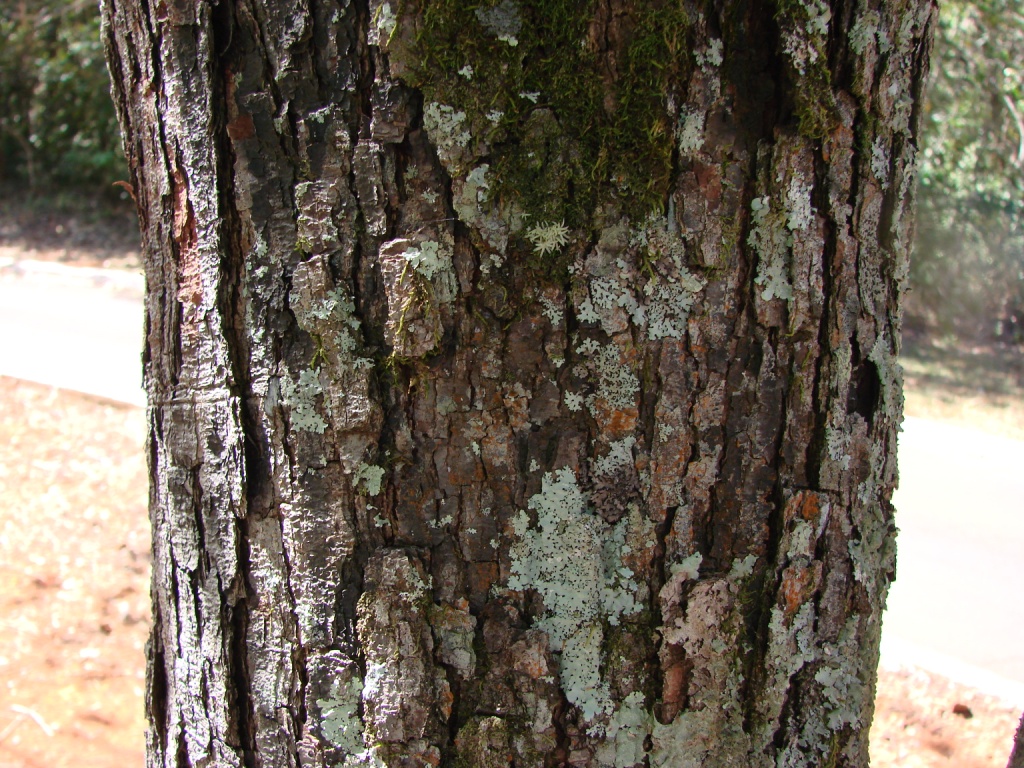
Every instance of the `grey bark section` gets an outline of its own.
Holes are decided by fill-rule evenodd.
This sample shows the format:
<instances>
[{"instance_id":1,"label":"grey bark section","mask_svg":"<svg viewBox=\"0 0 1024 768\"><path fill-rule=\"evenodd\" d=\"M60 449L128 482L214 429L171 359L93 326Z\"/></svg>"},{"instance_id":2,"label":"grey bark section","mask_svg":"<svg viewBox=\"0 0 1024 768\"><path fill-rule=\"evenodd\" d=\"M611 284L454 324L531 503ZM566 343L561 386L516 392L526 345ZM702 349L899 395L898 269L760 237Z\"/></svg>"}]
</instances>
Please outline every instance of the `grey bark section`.
<instances>
[{"instance_id":1,"label":"grey bark section","mask_svg":"<svg viewBox=\"0 0 1024 768\"><path fill-rule=\"evenodd\" d=\"M901 415L899 352L900 298L912 234L917 111L934 9L929 3L819 3L724 14L698 4L688 9L694 65L675 105L677 145L666 208L641 222L602 207L585 231L560 233L488 199L494 180L486 140L462 136L465 123L409 86L421 9L352 2L133 3L105 0L107 50L145 238L154 616L147 697L149 766L741 766L866 765L881 612L895 565L891 496L896 481L895 438ZM517 4L506 1L479 17L496 36L517 28ZM545 237L571 266L566 278L536 267ZM812 89L830 116L823 132L800 130ZM629 4L590 25L614 42ZM831 82L813 81L817 57L825 57ZM540 107L531 119L549 131L557 120Z\"/></svg>"}]
</instances>

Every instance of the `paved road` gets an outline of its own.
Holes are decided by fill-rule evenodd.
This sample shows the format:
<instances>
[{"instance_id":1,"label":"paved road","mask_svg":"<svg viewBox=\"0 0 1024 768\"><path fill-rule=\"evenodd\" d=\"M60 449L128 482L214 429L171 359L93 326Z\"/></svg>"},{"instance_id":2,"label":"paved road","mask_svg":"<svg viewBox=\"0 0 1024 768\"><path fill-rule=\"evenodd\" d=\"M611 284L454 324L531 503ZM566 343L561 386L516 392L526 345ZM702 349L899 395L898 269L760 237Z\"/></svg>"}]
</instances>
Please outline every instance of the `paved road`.
<instances>
[{"instance_id":1,"label":"paved road","mask_svg":"<svg viewBox=\"0 0 1024 768\"><path fill-rule=\"evenodd\" d=\"M1002 685L1001 694L1024 708L1024 443L946 424L907 418L899 443L900 487L894 498L899 530L896 581L891 590L883 626L883 657L904 659L922 666L943 669L947 675L989 689Z\"/></svg>"},{"instance_id":2,"label":"paved road","mask_svg":"<svg viewBox=\"0 0 1024 768\"><path fill-rule=\"evenodd\" d=\"M68 267L42 262L19 261L0 264L0 374L57 386L136 405L145 405L145 396L141 387L142 315L143 280L140 275L119 271Z\"/></svg>"},{"instance_id":3,"label":"paved road","mask_svg":"<svg viewBox=\"0 0 1024 768\"><path fill-rule=\"evenodd\" d=\"M938 423L908 418L898 446L902 481L896 497L899 544L897 580L890 594L883 635L883 663L911 662L998 694L1024 708L1024 443ZM133 404L144 404L140 375L142 280L136 276L97 270L77 270L36 263L0 264L0 373L85 392Z\"/></svg>"}]
</instances>

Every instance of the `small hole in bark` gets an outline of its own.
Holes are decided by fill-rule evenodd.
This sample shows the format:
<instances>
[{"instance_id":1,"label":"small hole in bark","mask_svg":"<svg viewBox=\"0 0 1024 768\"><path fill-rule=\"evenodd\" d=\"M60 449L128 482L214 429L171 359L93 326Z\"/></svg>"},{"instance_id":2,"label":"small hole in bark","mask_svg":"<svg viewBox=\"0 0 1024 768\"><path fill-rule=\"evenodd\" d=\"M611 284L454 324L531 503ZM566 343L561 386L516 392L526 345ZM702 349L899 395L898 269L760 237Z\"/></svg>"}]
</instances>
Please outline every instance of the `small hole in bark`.
<instances>
[{"instance_id":1,"label":"small hole in bark","mask_svg":"<svg viewBox=\"0 0 1024 768\"><path fill-rule=\"evenodd\" d=\"M847 411L857 413L863 417L870 425L879 402L881 386L877 366L868 359L855 366L851 379L847 407Z\"/></svg>"}]
</instances>

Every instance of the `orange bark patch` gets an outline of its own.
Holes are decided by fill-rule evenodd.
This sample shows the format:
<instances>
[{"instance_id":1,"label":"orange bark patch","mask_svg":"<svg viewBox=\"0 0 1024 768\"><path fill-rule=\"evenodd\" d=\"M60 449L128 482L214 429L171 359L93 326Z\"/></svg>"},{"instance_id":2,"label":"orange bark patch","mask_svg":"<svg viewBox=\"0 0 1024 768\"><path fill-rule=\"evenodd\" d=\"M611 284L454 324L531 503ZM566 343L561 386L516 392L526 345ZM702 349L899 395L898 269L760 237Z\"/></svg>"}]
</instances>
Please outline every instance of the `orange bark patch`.
<instances>
[{"instance_id":1,"label":"orange bark patch","mask_svg":"<svg viewBox=\"0 0 1024 768\"><path fill-rule=\"evenodd\" d=\"M816 529L822 513L822 499L819 493L811 491L800 491L792 497L786 505L784 512L784 518L787 524L798 517L808 522Z\"/></svg>"},{"instance_id":2,"label":"orange bark patch","mask_svg":"<svg viewBox=\"0 0 1024 768\"><path fill-rule=\"evenodd\" d=\"M616 409L611 407L603 398L597 397L594 401L593 406L595 420L601 425L603 433L611 440L617 440L633 434L639 417L639 412L637 408Z\"/></svg>"},{"instance_id":3,"label":"orange bark patch","mask_svg":"<svg viewBox=\"0 0 1024 768\"><path fill-rule=\"evenodd\" d=\"M474 601L485 601L493 584L497 581L499 574L498 564L494 562L469 563L468 572L471 595Z\"/></svg>"},{"instance_id":4,"label":"orange bark patch","mask_svg":"<svg viewBox=\"0 0 1024 768\"><path fill-rule=\"evenodd\" d=\"M791 565L786 568L783 573L779 594L787 619L792 619L801 606L812 596L817 589L821 579L822 571L822 564L818 560L807 566L797 565Z\"/></svg>"},{"instance_id":5,"label":"orange bark patch","mask_svg":"<svg viewBox=\"0 0 1024 768\"><path fill-rule=\"evenodd\" d=\"M233 141L240 141L250 138L255 135L255 126L251 115L247 114L241 114L229 123L227 124L226 129L229 136Z\"/></svg>"},{"instance_id":6,"label":"orange bark patch","mask_svg":"<svg viewBox=\"0 0 1024 768\"><path fill-rule=\"evenodd\" d=\"M198 240L194 211L189 198L187 179L180 167L176 167L173 173L172 184L173 208L173 235L178 247L178 300L185 304L190 303L198 305L202 299L201 267L199 263L197 246Z\"/></svg>"}]
</instances>

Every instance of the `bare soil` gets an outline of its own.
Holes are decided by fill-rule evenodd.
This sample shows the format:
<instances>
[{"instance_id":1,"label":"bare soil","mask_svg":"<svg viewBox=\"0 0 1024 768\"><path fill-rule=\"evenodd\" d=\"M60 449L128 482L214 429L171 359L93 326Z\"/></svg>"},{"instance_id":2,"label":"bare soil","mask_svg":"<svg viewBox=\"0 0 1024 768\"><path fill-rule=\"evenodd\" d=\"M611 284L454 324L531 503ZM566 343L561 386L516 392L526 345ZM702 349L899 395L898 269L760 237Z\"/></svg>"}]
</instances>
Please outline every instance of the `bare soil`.
<instances>
[{"instance_id":1,"label":"bare soil","mask_svg":"<svg viewBox=\"0 0 1024 768\"><path fill-rule=\"evenodd\" d=\"M905 391L905 410L907 415L959 424L1019 440L1024 440L1024 350L1021 346L995 342L981 343L966 343L952 339L935 339L919 336L907 336L904 341L901 363L904 369Z\"/></svg>"},{"instance_id":2,"label":"bare soil","mask_svg":"<svg viewBox=\"0 0 1024 768\"><path fill-rule=\"evenodd\" d=\"M6 189L0 189L0 263L5 259L30 259L63 263L68 265L127 269L140 269L138 223L129 199L113 206L108 201L83 199L81 195L65 200L58 198L26 198Z\"/></svg>"},{"instance_id":3,"label":"bare soil","mask_svg":"<svg viewBox=\"0 0 1024 768\"><path fill-rule=\"evenodd\" d=\"M143 650L150 614L148 583L150 543L145 501L147 478L143 453L144 411L0 376L0 700L0 768L124 768L143 765Z\"/></svg>"}]
</instances>

